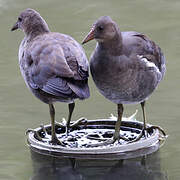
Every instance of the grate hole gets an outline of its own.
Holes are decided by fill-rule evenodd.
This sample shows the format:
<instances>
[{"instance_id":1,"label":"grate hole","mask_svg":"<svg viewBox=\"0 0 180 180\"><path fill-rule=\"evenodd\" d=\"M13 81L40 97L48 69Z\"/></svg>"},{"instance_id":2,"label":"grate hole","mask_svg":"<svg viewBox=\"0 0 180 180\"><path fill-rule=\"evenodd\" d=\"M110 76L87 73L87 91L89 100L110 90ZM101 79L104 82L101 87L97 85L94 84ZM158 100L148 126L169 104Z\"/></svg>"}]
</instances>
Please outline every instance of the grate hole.
<instances>
[{"instance_id":1,"label":"grate hole","mask_svg":"<svg viewBox=\"0 0 180 180\"><path fill-rule=\"evenodd\" d=\"M113 132L112 132L106 131L108 132L105 132L102 136L105 138L112 138L113 136Z\"/></svg>"}]
</instances>

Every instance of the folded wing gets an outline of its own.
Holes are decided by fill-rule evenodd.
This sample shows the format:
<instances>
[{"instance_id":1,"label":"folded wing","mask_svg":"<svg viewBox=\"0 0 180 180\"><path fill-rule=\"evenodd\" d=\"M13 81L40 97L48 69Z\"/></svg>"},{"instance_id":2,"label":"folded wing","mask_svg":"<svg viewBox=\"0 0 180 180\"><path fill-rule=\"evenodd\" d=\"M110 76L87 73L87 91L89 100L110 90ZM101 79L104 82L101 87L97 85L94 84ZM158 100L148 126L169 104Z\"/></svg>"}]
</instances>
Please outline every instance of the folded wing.
<instances>
[{"instance_id":1,"label":"folded wing","mask_svg":"<svg viewBox=\"0 0 180 180\"><path fill-rule=\"evenodd\" d=\"M37 41L29 48L24 57L26 62L29 67L29 83L32 88L36 89L40 89L45 92L57 97L67 96L67 97L71 96L76 97L83 99L89 97L89 89L87 84L88 74L88 67L87 60L85 55L83 51L75 41L68 41L68 43L64 42L62 46L59 39L59 33L56 39L53 35L50 39L46 39L46 37L42 37L42 44L41 39Z\"/></svg>"}]
</instances>

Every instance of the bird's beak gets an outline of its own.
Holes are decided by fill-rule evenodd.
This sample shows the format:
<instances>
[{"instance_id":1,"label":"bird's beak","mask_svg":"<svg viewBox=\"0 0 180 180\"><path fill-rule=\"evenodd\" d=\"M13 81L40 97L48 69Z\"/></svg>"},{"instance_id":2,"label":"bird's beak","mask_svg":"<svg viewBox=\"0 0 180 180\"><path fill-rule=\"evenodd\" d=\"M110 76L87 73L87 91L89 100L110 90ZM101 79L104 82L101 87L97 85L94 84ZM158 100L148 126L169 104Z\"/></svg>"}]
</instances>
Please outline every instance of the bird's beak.
<instances>
[{"instance_id":1,"label":"bird's beak","mask_svg":"<svg viewBox=\"0 0 180 180\"><path fill-rule=\"evenodd\" d=\"M13 31L19 28L18 23L17 21L12 28L11 31Z\"/></svg>"},{"instance_id":2,"label":"bird's beak","mask_svg":"<svg viewBox=\"0 0 180 180\"><path fill-rule=\"evenodd\" d=\"M88 34L84 39L82 43L83 44L87 43L89 41L94 39L96 37L94 36L95 28L93 26L92 28Z\"/></svg>"}]
</instances>

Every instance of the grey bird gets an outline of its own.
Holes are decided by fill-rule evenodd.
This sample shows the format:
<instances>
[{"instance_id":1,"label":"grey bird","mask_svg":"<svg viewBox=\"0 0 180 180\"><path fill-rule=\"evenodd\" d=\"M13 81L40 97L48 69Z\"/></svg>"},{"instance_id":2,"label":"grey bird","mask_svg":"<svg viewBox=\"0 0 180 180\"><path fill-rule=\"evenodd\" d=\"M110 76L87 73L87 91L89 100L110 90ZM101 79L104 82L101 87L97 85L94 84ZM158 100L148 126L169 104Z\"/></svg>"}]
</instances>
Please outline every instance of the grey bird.
<instances>
[{"instance_id":1,"label":"grey bird","mask_svg":"<svg viewBox=\"0 0 180 180\"><path fill-rule=\"evenodd\" d=\"M68 35L63 34L55 32L50 32L47 24L43 18L41 17L39 13L32 9L27 9L20 13L17 21L11 30L13 31L19 28L25 32L25 36L20 45L19 50L19 63L21 72L27 86L32 92L35 96L43 102L49 105L50 114L51 118L51 132L52 138L51 143L64 145L57 137L55 130L55 111L53 103L57 101L62 102L68 103L69 107L69 114L67 122L67 129L69 128L70 124L71 117L75 106L74 100L78 98L82 100L87 98L90 96L88 84L88 69L89 67L87 58L81 45Z\"/></svg>"},{"instance_id":2,"label":"grey bird","mask_svg":"<svg viewBox=\"0 0 180 180\"><path fill-rule=\"evenodd\" d=\"M122 138L119 133L120 131L121 121L123 113L123 104L135 104L140 103L142 108L143 114L144 126L139 136L135 141L139 140L143 136L145 132L148 128L146 127L145 102L155 89L164 76L166 68L165 65L165 58L159 46L157 45L145 35L137 32L132 31L128 32L121 32L117 24L108 16L103 16L98 19L93 25L91 30L85 38L82 43L83 44L93 39L95 39L97 42L96 48L91 56L90 63L90 70L94 81L97 87L101 94L111 101L117 104L118 116L117 121L115 127L115 131L112 142L114 142ZM152 128L157 128L165 134L165 132L157 126L153 126Z\"/></svg>"}]
</instances>

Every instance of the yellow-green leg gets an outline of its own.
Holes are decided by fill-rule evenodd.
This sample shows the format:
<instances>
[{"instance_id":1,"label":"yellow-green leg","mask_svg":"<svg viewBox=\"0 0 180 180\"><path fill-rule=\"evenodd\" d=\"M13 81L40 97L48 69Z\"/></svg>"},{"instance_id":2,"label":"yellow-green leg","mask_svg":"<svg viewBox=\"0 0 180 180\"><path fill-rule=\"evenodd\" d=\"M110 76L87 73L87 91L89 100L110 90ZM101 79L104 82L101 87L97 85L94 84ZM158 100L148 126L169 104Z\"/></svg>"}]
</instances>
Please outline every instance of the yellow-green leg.
<instances>
[{"instance_id":1,"label":"yellow-green leg","mask_svg":"<svg viewBox=\"0 0 180 180\"><path fill-rule=\"evenodd\" d=\"M70 126L70 123L72 115L75 105L74 101L73 103L68 104L69 112L68 119L66 125L66 135L68 135Z\"/></svg>"},{"instance_id":2,"label":"yellow-green leg","mask_svg":"<svg viewBox=\"0 0 180 180\"><path fill-rule=\"evenodd\" d=\"M122 104L118 104L117 106L118 116L115 126L115 131L113 137L113 139L107 140L104 142L96 144L92 144L88 146L91 147L93 147L102 146L110 144L114 144L113 143L120 140L121 139L125 140L126 141L130 141L124 137L120 136L120 129L123 113L123 106ZM100 140L104 141L104 139L94 138L96 140Z\"/></svg>"},{"instance_id":3,"label":"yellow-green leg","mask_svg":"<svg viewBox=\"0 0 180 180\"><path fill-rule=\"evenodd\" d=\"M141 105L143 116L143 127L141 132L139 136L135 139L130 142L135 142L140 140L144 134L145 138L146 137L145 132L147 128L146 127L146 119L145 106L145 101L144 101L140 103L142 104Z\"/></svg>"},{"instance_id":4,"label":"yellow-green leg","mask_svg":"<svg viewBox=\"0 0 180 180\"><path fill-rule=\"evenodd\" d=\"M51 137L52 135L51 143L54 145L58 145L56 144L60 145L64 145L63 144L57 137L55 130L55 109L53 105L54 104L49 104L49 109L51 120Z\"/></svg>"},{"instance_id":5,"label":"yellow-green leg","mask_svg":"<svg viewBox=\"0 0 180 180\"><path fill-rule=\"evenodd\" d=\"M141 133L145 133L144 134L146 138L145 132L147 128L146 125L146 118L145 105L145 101L143 101L142 103L141 101L141 106L143 114L143 131L145 131Z\"/></svg>"},{"instance_id":6,"label":"yellow-green leg","mask_svg":"<svg viewBox=\"0 0 180 180\"><path fill-rule=\"evenodd\" d=\"M143 128L140 134L135 140L134 140L130 142L135 142L140 140L142 137L143 135L146 139L148 135L148 132L153 130L154 129L158 129L165 137L166 135L166 134L162 128L158 126L154 126L148 127L147 126L146 122L147 123L146 117L145 106L145 101L143 101L142 103L141 101L141 106L143 114Z\"/></svg>"},{"instance_id":7,"label":"yellow-green leg","mask_svg":"<svg viewBox=\"0 0 180 180\"><path fill-rule=\"evenodd\" d=\"M115 125L115 130L113 138L114 142L116 141L120 141L118 140L122 139L126 141L129 141L127 139L121 136L120 135L120 130L122 118L124 109L123 106L123 104L118 104L117 107L118 116L117 121Z\"/></svg>"}]
</instances>

